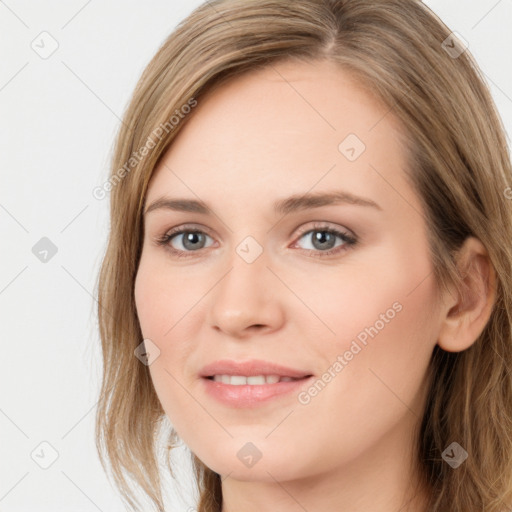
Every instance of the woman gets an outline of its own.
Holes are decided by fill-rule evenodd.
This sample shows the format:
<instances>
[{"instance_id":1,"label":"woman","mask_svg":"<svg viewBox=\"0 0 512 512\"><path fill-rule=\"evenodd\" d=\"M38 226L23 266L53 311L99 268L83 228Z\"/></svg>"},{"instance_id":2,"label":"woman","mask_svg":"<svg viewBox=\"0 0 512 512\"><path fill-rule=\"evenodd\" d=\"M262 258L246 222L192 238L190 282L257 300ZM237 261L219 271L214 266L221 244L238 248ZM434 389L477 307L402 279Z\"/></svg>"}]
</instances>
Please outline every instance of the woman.
<instances>
[{"instance_id":1,"label":"woman","mask_svg":"<svg viewBox=\"0 0 512 512\"><path fill-rule=\"evenodd\" d=\"M97 447L129 506L138 510L131 483L138 483L160 512L164 510L158 461L165 418L173 426L167 438L169 452L180 437L191 451L200 497L198 511L302 510L504 512L512 507L512 285L512 246L511 166L502 125L490 95L466 46L418 0L300 0L292 3L263 0L222 0L206 3L191 14L165 42L142 75L120 129L112 163L110 238L99 278L99 318L105 368L97 419Z\"/></svg>"}]
</instances>

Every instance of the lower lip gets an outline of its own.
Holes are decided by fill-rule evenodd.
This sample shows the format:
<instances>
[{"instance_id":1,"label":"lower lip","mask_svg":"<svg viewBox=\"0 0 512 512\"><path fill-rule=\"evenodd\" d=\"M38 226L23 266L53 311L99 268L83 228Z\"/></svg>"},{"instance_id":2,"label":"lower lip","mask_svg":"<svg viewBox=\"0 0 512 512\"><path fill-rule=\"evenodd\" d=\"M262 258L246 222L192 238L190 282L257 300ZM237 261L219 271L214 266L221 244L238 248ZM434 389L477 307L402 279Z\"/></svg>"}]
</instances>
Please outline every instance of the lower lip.
<instances>
[{"instance_id":1,"label":"lower lip","mask_svg":"<svg viewBox=\"0 0 512 512\"><path fill-rule=\"evenodd\" d=\"M272 399L280 396L297 392L308 383L309 383L313 376L293 381L278 382L274 384L254 385L232 385L214 381L212 379L202 378L208 394L225 405L238 408L247 407L254 407L268 402Z\"/></svg>"}]
</instances>

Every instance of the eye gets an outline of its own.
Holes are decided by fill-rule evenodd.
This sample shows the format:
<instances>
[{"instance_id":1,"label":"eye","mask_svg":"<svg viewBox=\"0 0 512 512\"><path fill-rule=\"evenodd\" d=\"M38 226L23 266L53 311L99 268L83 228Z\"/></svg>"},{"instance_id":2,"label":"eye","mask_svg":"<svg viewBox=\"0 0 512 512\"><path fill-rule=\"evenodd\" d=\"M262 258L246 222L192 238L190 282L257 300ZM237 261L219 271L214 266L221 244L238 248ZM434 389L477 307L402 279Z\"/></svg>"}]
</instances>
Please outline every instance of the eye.
<instances>
[{"instance_id":1,"label":"eye","mask_svg":"<svg viewBox=\"0 0 512 512\"><path fill-rule=\"evenodd\" d=\"M322 224L318 225L314 225L313 228L302 232L298 240L306 239L309 237L313 248L305 250L315 256L322 257L346 251L349 247L354 246L357 242L357 238L350 234L328 226ZM155 240L158 246L163 246L174 255L178 257L185 257L192 256L194 252L198 252L203 249L212 245L206 246L205 243L206 239L213 240L209 235L196 227L191 227L181 226L170 231ZM336 239L342 241L336 245Z\"/></svg>"},{"instance_id":2,"label":"eye","mask_svg":"<svg viewBox=\"0 0 512 512\"><path fill-rule=\"evenodd\" d=\"M211 237L202 231L196 228L187 229L183 227L180 229L172 230L161 237L156 239L157 244L165 247L179 257L188 255L186 253L196 252L205 247L205 239Z\"/></svg>"},{"instance_id":3,"label":"eye","mask_svg":"<svg viewBox=\"0 0 512 512\"><path fill-rule=\"evenodd\" d=\"M323 257L341 252L346 250L357 243L357 238L345 232L323 225L315 225L313 229L310 229L302 234L299 239L308 239L311 241L312 249L305 249L317 256ZM342 240L340 244L336 245L336 239Z\"/></svg>"}]
</instances>

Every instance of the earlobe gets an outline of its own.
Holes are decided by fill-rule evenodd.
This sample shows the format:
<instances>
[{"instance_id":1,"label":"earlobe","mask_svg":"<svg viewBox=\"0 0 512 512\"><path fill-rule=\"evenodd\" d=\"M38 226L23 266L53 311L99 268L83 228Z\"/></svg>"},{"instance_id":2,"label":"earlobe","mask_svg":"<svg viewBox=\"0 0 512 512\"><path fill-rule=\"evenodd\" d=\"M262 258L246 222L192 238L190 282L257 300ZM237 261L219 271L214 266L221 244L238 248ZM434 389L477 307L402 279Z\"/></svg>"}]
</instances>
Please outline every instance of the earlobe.
<instances>
[{"instance_id":1,"label":"earlobe","mask_svg":"<svg viewBox=\"0 0 512 512\"><path fill-rule=\"evenodd\" d=\"M443 312L443 316L437 344L443 349L449 352L460 352L470 347L478 338L483 331L490 317L495 300L496 292L496 277L494 268L484 245L476 237L469 237L465 241L459 253L457 262L462 278L461 294L451 298Z\"/></svg>"}]
</instances>

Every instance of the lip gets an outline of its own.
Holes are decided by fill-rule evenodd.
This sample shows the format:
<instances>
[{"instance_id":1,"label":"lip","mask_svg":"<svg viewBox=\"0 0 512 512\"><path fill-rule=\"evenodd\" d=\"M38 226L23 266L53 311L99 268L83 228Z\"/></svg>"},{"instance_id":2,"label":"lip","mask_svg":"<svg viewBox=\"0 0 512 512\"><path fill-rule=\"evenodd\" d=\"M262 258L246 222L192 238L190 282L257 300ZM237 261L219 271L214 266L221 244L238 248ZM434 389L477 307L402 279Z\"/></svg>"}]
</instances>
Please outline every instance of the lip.
<instances>
[{"instance_id":1,"label":"lip","mask_svg":"<svg viewBox=\"0 0 512 512\"><path fill-rule=\"evenodd\" d=\"M221 375L225 374L230 375L247 376L270 375L278 375L281 377L301 378L312 375L310 372L283 366L269 361L253 359L239 362L231 360L219 360L205 366L199 373L200 377L209 377L215 375Z\"/></svg>"},{"instance_id":2,"label":"lip","mask_svg":"<svg viewBox=\"0 0 512 512\"><path fill-rule=\"evenodd\" d=\"M314 376L309 372L291 368L263 360L254 360L239 362L227 360L220 360L206 366L199 372L206 393L224 405L236 408L250 408L266 404L271 400L298 391L309 383ZM255 376L262 375L277 375L281 377L291 377L298 380L259 385L232 385L214 381L208 378L214 375L227 375L233 375Z\"/></svg>"}]
</instances>

